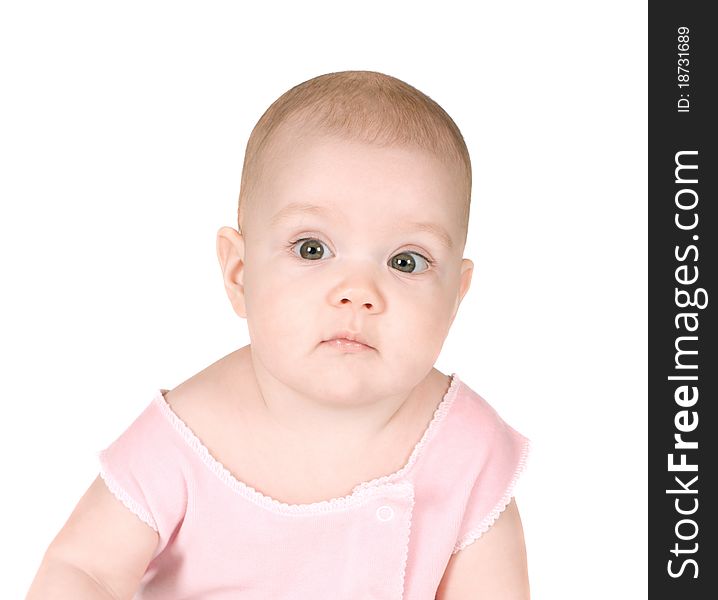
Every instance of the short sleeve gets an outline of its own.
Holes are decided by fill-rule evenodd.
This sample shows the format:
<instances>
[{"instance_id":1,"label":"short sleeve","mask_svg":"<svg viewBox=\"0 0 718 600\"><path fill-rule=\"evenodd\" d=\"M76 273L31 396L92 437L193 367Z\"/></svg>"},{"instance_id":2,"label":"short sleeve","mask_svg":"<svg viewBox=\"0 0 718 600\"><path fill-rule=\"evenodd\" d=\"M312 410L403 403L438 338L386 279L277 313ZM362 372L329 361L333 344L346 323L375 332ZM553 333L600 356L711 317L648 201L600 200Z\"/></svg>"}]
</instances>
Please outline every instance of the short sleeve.
<instances>
[{"instance_id":1,"label":"short sleeve","mask_svg":"<svg viewBox=\"0 0 718 600\"><path fill-rule=\"evenodd\" d=\"M101 476L111 493L142 521L157 532L160 538L156 554L162 551L182 520L187 507L187 490L182 463L182 453L177 444L177 436L162 413L155 399L115 441L97 454Z\"/></svg>"},{"instance_id":2,"label":"short sleeve","mask_svg":"<svg viewBox=\"0 0 718 600\"><path fill-rule=\"evenodd\" d=\"M466 505L458 537L453 552L454 554L478 539L490 528L509 504L513 495L515 486L525 467L529 452L530 443L528 439L519 433L502 420L493 410L489 410L494 425L492 434L488 437L490 441L481 453L481 462Z\"/></svg>"}]
</instances>

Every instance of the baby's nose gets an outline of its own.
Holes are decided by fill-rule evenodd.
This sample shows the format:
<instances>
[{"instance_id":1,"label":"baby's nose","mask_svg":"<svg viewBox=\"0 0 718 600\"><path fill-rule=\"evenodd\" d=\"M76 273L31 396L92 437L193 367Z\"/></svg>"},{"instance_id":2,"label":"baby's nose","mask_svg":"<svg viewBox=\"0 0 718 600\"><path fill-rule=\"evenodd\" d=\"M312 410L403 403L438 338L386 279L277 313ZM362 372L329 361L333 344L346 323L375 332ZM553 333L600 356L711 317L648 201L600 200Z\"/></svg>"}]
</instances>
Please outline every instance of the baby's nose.
<instances>
[{"instance_id":1,"label":"baby's nose","mask_svg":"<svg viewBox=\"0 0 718 600\"><path fill-rule=\"evenodd\" d=\"M340 300L341 305L342 304L354 304L354 302L350 299L345 297ZM364 301L363 306L370 310L374 308L374 303L370 302L365 302Z\"/></svg>"},{"instance_id":2,"label":"baby's nose","mask_svg":"<svg viewBox=\"0 0 718 600\"><path fill-rule=\"evenodd\" d=\"M358 260L354 262L347 261L343 264L337 264L331 274L335 278L326 300L331 304L345 310L352 307L354 311L375 313L383 311L385 302L379 283L382 277L382 269L376 265L376 261L366 260Z\"/></svg>"},{"instance_id":3,"label":"baby's nose","mask_svg":"<svg viewBox=\"0 0 718 600\"><path fill-rule=\"evenodd\" d=\"M361 284L356 284L349 286L343 286L335 290L334 295L333 303L338 306L354 306L355 309L360 309L375 312L383 310L383 301L379 292L373 284L368 282Z\"/></svg>"}]
</instances>

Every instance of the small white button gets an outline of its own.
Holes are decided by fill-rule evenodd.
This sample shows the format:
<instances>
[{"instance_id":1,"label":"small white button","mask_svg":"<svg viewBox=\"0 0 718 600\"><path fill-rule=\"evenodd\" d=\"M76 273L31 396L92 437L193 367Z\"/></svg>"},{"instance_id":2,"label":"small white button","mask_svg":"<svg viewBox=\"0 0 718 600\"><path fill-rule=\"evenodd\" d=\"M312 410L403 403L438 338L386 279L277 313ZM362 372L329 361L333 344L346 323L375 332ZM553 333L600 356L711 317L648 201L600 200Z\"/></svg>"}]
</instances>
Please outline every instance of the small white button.
<instances>
[{"instance_id":1,"label":"small white button","mask_svg":"<svg viewBox=\"0 0 718 600\"><path fill-rule=\"evenodd\" d=\"M381 521L388 521L392 519L394 515L394 509L390 506L385 505L378 508L376 512L377 518Z\"/></svg>"}]
</instances>

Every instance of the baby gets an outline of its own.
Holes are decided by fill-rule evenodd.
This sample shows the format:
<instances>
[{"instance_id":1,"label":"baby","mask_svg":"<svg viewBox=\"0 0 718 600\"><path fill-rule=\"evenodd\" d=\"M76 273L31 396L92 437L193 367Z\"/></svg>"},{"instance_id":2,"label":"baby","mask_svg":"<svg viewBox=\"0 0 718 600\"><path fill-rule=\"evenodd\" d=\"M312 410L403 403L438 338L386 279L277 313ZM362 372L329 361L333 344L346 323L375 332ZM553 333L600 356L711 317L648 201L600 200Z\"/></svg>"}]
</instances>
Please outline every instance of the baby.
<instances>
[{"instance_id":1,"label":"baby","mask_svg":"<svg viewBox=\"0 0 718 600\"><path fill-rule=\"evenodd\" d=\"M512 490L527 458L528 442L455 374L447 376L433 367L471 280L473 263L462 256L466 241L471 185L471 162L460 130L441 107L421 92L396 78L366 70L322 74L289 90L270 106L253 130L246 149L239 201L238 230L223 226L217 234L217 252L226 291L236 315L246 319L251 343L218 360L172 390L158 389L148 406L118 439L99 454L99 474L47 550L27 598L59 598L399 600L527 599L529 592L523 533Z\"/></svg>"}]
</instances>

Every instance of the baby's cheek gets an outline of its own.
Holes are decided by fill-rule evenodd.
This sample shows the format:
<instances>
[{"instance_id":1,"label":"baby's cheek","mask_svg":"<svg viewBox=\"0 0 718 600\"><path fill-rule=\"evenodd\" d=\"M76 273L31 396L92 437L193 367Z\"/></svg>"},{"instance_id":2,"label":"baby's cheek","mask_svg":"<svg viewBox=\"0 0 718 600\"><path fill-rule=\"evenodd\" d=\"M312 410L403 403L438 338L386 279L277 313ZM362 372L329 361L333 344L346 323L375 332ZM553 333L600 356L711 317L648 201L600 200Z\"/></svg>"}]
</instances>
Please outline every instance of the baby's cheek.
<instances>
[{"instance_id":1,"label":"baby's cheek","mask_svg":"<svg viewBox=\"0 0 718 600\"><path fill-rule=\"evenodd\" d=\"M433 312L429 312L421 314L421 324L420 329L424 336L423 343L435 347L440 347L446 337L448 322L443 312L436 310Z\"/></svg>"},{"instance_id":2,"label":"baby's cheek","mask_svg":"<svg viewBox=\"0 0 718 600\"><path fill-rule=\"evenodd\" d=\"M452 307L450 301L445 295L438 292L422 309L420 315L417 316L417 320L421 323L421 329L429 339L423 342L433 343L435 347L440 348L447 336L449 327Z\"/></svg>"},{"instance_id":3,"label":"baby's cheek","mask_svg":"<svg viewBox=\"0 0 718 600\"><path fill-rule=\"evenodd\" d=\"M442 332L445 328L444 320L435 302L424 302L411 305L405 305L393 313L393 318L382 319L382 326L391 330L392 337L401 340L404 347L424 350L429 346L433 346L437 338L442 336Z\"/></svg>"},{"instance_id":4,"label":"baby's cheek","mask_svg":"<svg viewBox=\"0 0 718 600\"><path fill-rule=\"evenodd\" d=\"M286 288L281 285L281 281L275 276L268 276L262 273L262 266L254 264L251 268L248 264L244 279L245 296L247 300L248 312L250 307L255 314L262 314L266 315L269 310L273 308L274 304L281 301L283 296L286 295Z\"/></svg>"}]
</instances>

